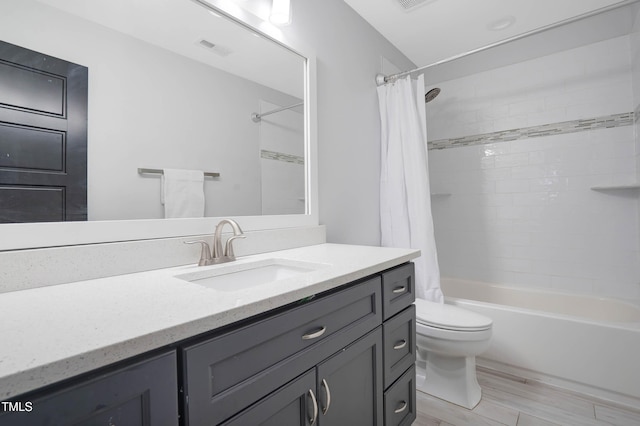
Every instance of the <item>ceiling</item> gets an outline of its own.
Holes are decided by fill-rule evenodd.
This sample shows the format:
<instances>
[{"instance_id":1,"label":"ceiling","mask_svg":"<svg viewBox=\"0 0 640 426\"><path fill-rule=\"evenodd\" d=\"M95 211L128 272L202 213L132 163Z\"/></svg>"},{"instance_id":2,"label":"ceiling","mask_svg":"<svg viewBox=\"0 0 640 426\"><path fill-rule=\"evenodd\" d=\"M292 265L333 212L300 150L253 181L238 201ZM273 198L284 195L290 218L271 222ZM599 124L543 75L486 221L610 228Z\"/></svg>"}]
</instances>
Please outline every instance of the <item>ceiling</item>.
<instances>
[{"instance_id":1,"label":"ceiling","mask_svg":"<svg viewBox=\"0 0 640 426\"><path fill-rule=\"evenodd\" d=\"M616 4L628 3L628 1L610 0L417 0L418 6L405 10L400 4L400 0L343 0L419 67L425 66L443 60L525 33L587 13ZM492 29L491 25L499 27L511 20L513 24L503 29Z\"/></svg>"}]
</instances>

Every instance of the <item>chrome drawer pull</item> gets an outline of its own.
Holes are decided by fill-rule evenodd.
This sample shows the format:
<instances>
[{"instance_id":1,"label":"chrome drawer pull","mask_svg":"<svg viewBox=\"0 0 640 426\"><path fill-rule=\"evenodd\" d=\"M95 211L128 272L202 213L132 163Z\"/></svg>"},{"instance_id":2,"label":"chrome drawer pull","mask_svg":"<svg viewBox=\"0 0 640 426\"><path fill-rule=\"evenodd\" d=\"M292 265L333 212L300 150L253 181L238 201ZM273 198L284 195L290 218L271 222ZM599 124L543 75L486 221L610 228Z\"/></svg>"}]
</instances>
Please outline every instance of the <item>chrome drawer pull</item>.
<instances>
[{"instance_id":1,"label":"chrome drawer pull","mask_svg":"<svg viewBox=\"0 0 640 426\"><path fill-rule=\"evenodd\" d=\"M395 288L394 288L392 292L395 294L404 293L406 290L406 286L400 286Z\"/></svg>"},{"instance_id":2,"label":"chrome drawer pull","mask_svg":"<svg viewBox=\"0 0 640 426\"><path fill-rule=\"evenodd\" d=\"M330 390L328 384L324 378L322 381L322 386L324 387L326 395L326 407L322 408L322 412L325 416L331 404L331 395Z\"/></svg>"},{"instance_id":3,"label":"chrome drawer pull","mask_svg":"<svg viewBox=\"0 0 640 426\"><path fill-rule=\"evenodd\" d=\"M309 425L312 426L316 423L317 418L318 414L318 406L316 398L312 390L310 388L308 392L312 400L313 404L313 415L309 420Z\"/></svg>"},{"instance_id":4,"label":"chrome drawer pull","mask_svg":"<svg viewBox=\"0 0 640 426\"><path fill-rule=\"evenodd\" d=\"M393 411L397 414L402 412L407 408L407 404L406 401L402 401L401 403L403 404L401 407Z\"/></svg>"},{"instance_id":5,"label":"chrome drawer pull","mask_svg":"<svg viewBox=\"0 0 640 426\"><path fill-rule=\"evenodd\" d=\"M395 350L399 350L407 346L407 341L405 340L401 340L400 342L396 344L393 348Z\"/></svg>"},{"instance_id":6,"label":"chrome drawer pull","mask_svg":"<svg viewBox=\"0 0 640 426\"><path fill-rule=\"evenodd\" d=\"M326 330L326 327L322 326L318 331L311 333L303 335L302 338L304 340L308 340L317 338L324 334Z\"/></svg>"}]
</instances>

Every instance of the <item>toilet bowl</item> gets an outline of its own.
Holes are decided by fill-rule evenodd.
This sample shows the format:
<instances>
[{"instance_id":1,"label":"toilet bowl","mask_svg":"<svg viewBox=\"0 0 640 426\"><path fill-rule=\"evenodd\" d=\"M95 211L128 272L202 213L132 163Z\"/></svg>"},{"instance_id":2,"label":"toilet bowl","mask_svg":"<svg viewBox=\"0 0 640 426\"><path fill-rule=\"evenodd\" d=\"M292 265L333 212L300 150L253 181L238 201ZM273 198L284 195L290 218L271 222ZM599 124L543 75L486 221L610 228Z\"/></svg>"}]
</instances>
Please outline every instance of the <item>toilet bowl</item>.
<instances>
[{"instance_id":1,"label":"toilet bowl","mask_svg":"<svg viewBox=\"0 0 640 426\"><path fill-rule=\"evenodd\" d=\"M475 357L489 348L492 331L492 320L482 315L451 305L435 303L416 298L416 343L417 347L416 376L416 386L418 390L469 409L474 408L481 400L481 389L477 381Z\"/></svg>"}]
</instances>

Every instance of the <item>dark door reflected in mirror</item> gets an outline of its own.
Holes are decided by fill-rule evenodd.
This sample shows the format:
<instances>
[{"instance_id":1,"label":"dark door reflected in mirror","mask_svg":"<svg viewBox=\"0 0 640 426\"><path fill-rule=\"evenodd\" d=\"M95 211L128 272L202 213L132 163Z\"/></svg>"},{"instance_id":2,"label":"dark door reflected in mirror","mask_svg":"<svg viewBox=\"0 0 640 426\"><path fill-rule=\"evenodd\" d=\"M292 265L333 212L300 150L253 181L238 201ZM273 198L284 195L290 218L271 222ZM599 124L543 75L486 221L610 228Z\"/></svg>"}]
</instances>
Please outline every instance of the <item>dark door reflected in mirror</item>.
<instances>
[{"instance_id":1,"label":"dark door reflected in mirror","mask_svg":"<svg viewBox=\"0 0 640 426\"><path fill-rule=\"evenodd\" d=\"M87 68L79 65L0 41L0 223L70 221L87 220Z\"/></svg>"}]
</instances>

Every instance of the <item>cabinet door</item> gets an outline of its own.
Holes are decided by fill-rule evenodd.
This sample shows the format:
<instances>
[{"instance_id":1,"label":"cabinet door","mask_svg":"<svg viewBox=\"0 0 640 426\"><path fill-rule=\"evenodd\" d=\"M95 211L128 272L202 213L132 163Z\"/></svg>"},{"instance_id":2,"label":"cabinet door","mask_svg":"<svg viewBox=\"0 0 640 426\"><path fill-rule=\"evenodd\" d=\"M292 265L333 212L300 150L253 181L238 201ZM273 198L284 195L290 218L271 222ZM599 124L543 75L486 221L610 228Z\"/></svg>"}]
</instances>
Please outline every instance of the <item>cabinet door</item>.
<instances>
[{"instance_id":1,"label":"cabinet door","mask_svg":"<svg viewBox=\"0 0 640 426\"><path fill-rule=\"evenodd\" d=\"M14 399L23 403L31 402L32 411L0 413L0 426L80 426L106 425L129 426L174 426L178 425L177 388L177 369L175 352L170 352L99 376L45 396Z\"/></svg>"},{"instance_id":2,"label":"cabinet door","mask_svg":"<svg viewBox=\"0 0 640 426\"><path fill-rule=\"evenodd\" d=\"M320 426L340 425L359 426L381 426L383 422L383 395L382 350L382 331L379 327L317 366L317 388L318 404L320 408L319 421Z\"/></svg>"},{"instance_id":3,"label":"cabinet door","mask_svg":"<svg viewBox=\"0 0 640 426\"><path fill-rule=\"evenodd\" d=\"M315 394L316 382L316 376L314 368L262 400L222 424L224 426L310 426L317 423L318 410L317 399Z\"/></svg>"}]
</instances>

